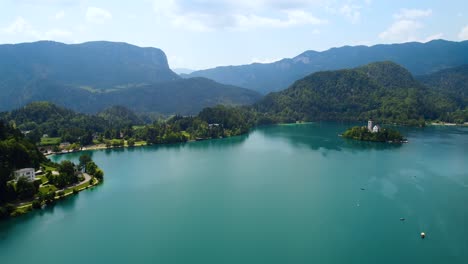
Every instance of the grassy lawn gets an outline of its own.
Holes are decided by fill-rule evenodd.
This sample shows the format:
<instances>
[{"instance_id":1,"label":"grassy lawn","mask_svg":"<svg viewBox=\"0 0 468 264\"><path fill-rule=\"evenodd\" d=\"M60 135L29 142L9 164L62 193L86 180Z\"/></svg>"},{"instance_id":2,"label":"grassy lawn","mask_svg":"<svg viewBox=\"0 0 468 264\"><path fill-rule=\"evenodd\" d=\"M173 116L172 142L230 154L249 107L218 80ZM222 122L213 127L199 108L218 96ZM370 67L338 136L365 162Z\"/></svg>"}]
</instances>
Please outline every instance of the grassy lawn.
<instances>
[{"instance_id":1,"label":"grassy lawn","mask_svg":"<svg viewBox=\"0 0 468 264\"><path fill-rule=\"evenodd\" d=\"M40 145L45 146L55 145L59 145L61 141L61 138L59 137L42 137L41 140Z\"/></svg>"},{"instance_id":2,"label":"grassy lawn","mask_svg":"<svg viewBox=\"0 0 468 264\"><path fill-rule=\"evenodd\" d=\"M59 168L52 167L45 164L41 164L41 167L44 167L44 173L48 172L46 171L52 171L50 172L54 171L57 171L58 169Z\"/></svg>"},{"instance_id":3,"label":"grassy lawn","mask_svg":"<svg viewBox=\"0 0 468 264\"><path fill-rule=\"evenodd\" d=\"M48 181L47 177L43 176L37 176L37 178L41 179L41 183L44 184L47 182L48 182Z\"/></svg>"},{"instance_id":4,"label":"grassy lawn","mask_svg":"<svg viewBox=\"0 0 468 264\"><path fill-rule=\"evenodd\" d=\"M45 186L39 187L39 193L44 194L46 194L50 192L50 191L54 191L54 192L58 189L55 186L51 185L47 185Z\"/></svg>"},{"instance_id":5,"label":"grassy lawn","mask_svg":"<svg viewBox=\"0 0 468 264\"><path fill-rule=\"evenodd\" d=\"M136 141L135 144L135 146L142 146L147 145L146 141Z\"/></svg>"},{"instance_id":6,"label":"grassy lawn","mask_svg":"<svg viewBox=\"0 0 468 264\"><path fill-rule=\"evenodd\" d=\"M16 213L20 215L20 214L24 214L30 211L31 211L32 207L32 203L24 205L20 208L16 208L15 211Z\"/></svg>"}]
</instances>

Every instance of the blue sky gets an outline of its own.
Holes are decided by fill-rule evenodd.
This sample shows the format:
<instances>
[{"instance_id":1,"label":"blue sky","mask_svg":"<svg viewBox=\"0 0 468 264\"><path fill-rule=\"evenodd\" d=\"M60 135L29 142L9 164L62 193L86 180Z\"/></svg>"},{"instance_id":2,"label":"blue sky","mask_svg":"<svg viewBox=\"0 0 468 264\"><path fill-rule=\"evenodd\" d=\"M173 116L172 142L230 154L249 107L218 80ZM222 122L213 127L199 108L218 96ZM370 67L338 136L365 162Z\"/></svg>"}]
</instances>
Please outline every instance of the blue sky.
<instances>
[{"instance_id":1,"label":"blue sky","mask_svg":"<svg viewBox=\"0 0 468 264\"><path fill-rule=\"evenodd\" d=\"M424 1L332 0L219 0L215 1L201 0L137 0L127 1L105 0L0 0L0 43L12 43L29 42L46 39L69 43L78 43L97 40L122 41L141 46L160 47L167 55L171 68L185 68L200 69L223 65L236 65L257 62L269 62L288 57L293 57L307 50L325 50L332 47L347 45L371 45L381 43L399 43L411 41L425 42L440 38L458 41L468 39L468 0L441 1L429 0Z\"/></svg>"}]
</instances>

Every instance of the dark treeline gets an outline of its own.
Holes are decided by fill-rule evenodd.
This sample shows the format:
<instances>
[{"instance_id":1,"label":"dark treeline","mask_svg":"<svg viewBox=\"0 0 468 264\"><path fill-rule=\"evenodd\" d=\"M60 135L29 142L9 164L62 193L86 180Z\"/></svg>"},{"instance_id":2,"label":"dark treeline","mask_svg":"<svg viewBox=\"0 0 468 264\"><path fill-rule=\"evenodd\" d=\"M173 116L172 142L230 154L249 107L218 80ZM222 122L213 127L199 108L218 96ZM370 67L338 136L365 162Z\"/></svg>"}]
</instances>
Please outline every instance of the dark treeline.
<instances>
[{"instance_id":1,"label":"dark treeline","mask_svg":"<svg viewBox=\"0 0 468 264\"><path fill-rule=\"evenodd\" d=\"M13 198L14 192L7 188L7 182L11 180L13 171L17 169L29 167L35 168L39 168L40 164L46 161L45 157L40 153L32 142L25 138L23 134L18 130L0 120L0 204L4 203L8 197ZM20 182L18 186L20 191L20 196L24 196L23 188L27 194L29 186L25 186L24 182Z\"/></svg>"},{"instance_id":2,"label":"dark treeline","mask_svg":"<svg viewBox=\"0 0 468 264\"><path fill-rule=\"evenodd\" d=\"M93 137L97 134L102 133L114 138L122 130L131 130L132 126L144 123L144 118L138 116L131 111L123 107L118 106L112 107L96 115L90 115L78 113L68 109L60 107L48 102L34 102L22 108L8 112L0 114L0 119L6 120L12 125L26 133L26 137L33 142L38 143L43 135L50 137L60 137L62 142L78 143L82 145L88 145L93 144Z\"/></svg>"}]
</instances>

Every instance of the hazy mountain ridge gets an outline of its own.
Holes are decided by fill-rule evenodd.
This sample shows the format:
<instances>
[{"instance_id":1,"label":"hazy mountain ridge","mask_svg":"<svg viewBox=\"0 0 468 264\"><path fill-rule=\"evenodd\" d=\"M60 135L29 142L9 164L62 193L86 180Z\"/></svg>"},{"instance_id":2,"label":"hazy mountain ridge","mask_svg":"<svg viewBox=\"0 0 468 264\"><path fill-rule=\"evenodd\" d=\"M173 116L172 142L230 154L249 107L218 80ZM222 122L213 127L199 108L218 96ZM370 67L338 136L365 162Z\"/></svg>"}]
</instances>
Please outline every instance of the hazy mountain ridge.
<instances>
[{"instance_id":1,"label":"hazy mountain ridge","mask_svg":"<svg viewBox=\"0 0 468 264\"><path fill-rule=\"evenodd\" d=\"M219 104L234 105L245 105L254 103L261 98L261 95L253 91L228 85L220 84L204 78L194 78L190 79L182 79L166 82L157 83L134 88L124 89L107 93L97 93L88 91L70 86L64 86L55 82L39 81L33 85L37 88L27 93L18 90L17 101L9 102L18 106L36 101L48 101L58 105L63 106L82 113L94 113L99 112L111 106L118 105L124 106L134 111L141 112L165 114L182 114L187 115L196 114L205 107L214 106Z\"/></svg>"},{"instance_id":2,"label":"hazy mountain ridge","mask_svg":"<svg viewBox=\"0 0 468 264\"><path fill-rule=\"evenodd\" d=\"M245 89L196 78L186 80L181 78L169 68L166 56L162 50L155 48L141 48L130 44L100 41L69 45L50 41L5 45L0 45L0 111L15 109L35 101L49 101L84 113L95 113L113 105L122 105L134 110L167 114L195 114L205 107L223 103L235 105L250 104L260 98L259 94Z\"/></svg>"},{"instance_id":3,"label":"hazy mountain ridge","mask_svg":"<svg viewBox=\"0 0 468 264\"><path fill-rule=\"evenodd\" d=\"M332 70L351 68L378 61L392 61L401 65L406 68L414 75L419 75L431 73L447 68L468 64L468 41L456 42L441 40L435 40L427 43L419 43L415 42L399 44L383 44L372 46L346 46L338 48L333 48L322 52L312 51L307 51L293 58L280 60L276 62L265 64L256 63L247 65L233 66L224 66L193 72L187 76L193 77L197 76L209 78L221 83L230 84L251 89L263 93L285 89L295 81L317 71Z\"/></svg>"}]
</instances>

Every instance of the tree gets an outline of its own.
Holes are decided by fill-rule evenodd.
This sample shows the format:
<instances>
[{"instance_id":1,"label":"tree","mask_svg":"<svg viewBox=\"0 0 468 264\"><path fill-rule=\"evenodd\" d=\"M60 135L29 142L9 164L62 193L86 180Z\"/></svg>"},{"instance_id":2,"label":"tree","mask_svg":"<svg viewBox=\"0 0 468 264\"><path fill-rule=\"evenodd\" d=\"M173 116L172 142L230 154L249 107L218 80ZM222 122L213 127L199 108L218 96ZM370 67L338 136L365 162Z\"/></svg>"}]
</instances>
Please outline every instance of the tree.
<instances>
[{"instance_id":1,"label":"tree","mask_svg":"<svg viewBox=\"0 0 468 264\"><path fill-rule=\"evenodd\" d=\"M103 178L104 174L102 170L98 169L97 169L94 175L94 177L101 181L103 180Z\"/></svg>"},{"instance_id":2,"label":"tree","mask_svg":"<svg viewBox=\"0 0 468 264\"><path fill-rule=\"evenodd\" d=\"M88 163L92 161L91 156L87 154L84 154L80 156L79 161L79 165L80 169L85 168Z\"/></svg>"},{"instance_id":3,"label":"tree","mask_svg":"<svg viewBox=\"0 0 468 264\"><path fill-rule=\"evenodd\" d=\"M34 200L32 204L32 208L36 209L40 209L42 205L42 202L39 200Z\"/></svg>"},{"instance_id":4,"label":"tree","mask_svg":"<svg viewBox=\"0 0 468 264\"><path fill-rule=\"evenodd\" d=\"M20 177L17 182L16 187L16 191L19 199L28 199L32 198L36 194L37 190L33 182L28 181L25 177Z\"/></svg>"},{"instance_id":5,"label":"tree","mask_svg":"<svg viewBox=\"0 0 468 264\"><path fill-rule=\"evenodd\" d=\"M98 168L96 164L92 161L91 161L86 164L86 168L85 170L88 174L93 175L94 175L96 171Z\"/></svg>"},{"instance_id":6,"label":"tree","mask_svg":"<svg viewBox=\"0 0 468 264\"><path fill-rule=\"evenodd\" d=\"M55 200L56 193L54 191L50 191L44 195L44 200L45 200L47 204L53 203Z\"/></svg>"},{"instance_id":7,"label":"tree","mask_svg":"<svg viewBox=\"0 0 468 264\"><path fill-rule=\"evenodd\" d=\"M60 174L59 177L55 177L56 182L57 180L58 187L64 187L71 184L75 183L79 180L75 173L75 167L73 163L71 161L65 160L60 163L58 169Z\"/></svg>"}]
</instances>

